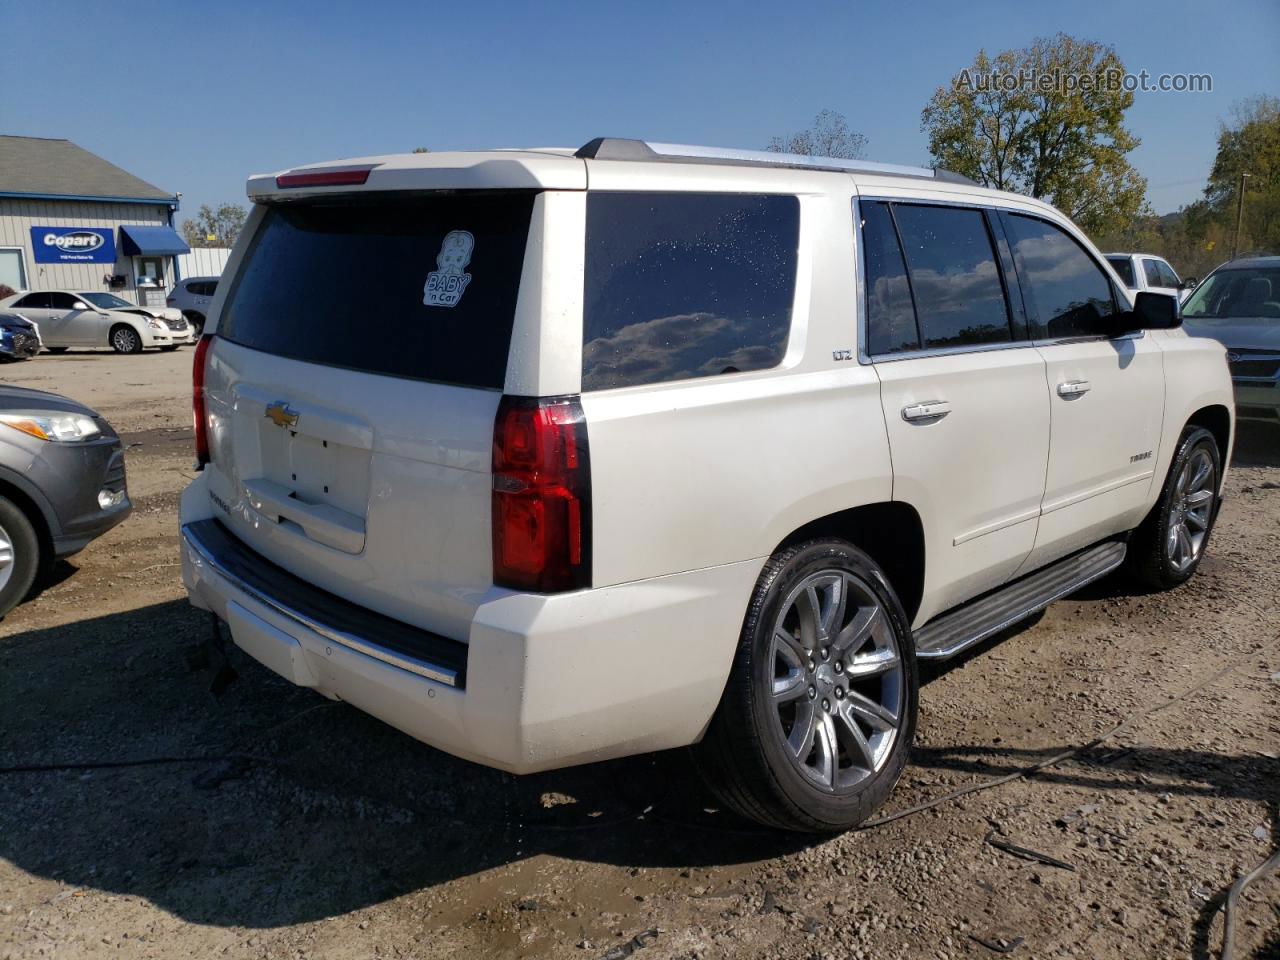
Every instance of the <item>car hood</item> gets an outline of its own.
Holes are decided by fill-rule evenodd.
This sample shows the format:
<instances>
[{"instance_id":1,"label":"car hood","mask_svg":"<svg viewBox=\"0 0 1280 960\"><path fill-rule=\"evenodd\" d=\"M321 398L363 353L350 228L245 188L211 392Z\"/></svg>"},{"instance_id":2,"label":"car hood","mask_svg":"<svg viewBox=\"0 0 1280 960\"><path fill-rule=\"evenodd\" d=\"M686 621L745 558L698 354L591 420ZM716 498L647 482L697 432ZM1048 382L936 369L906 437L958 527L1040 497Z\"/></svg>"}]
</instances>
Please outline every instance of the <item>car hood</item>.
<instances>
[{"instance_id":1,"label":"car hood","mask_svg":"<svg viewBox=\"0 0 1280 960\"><path fill-rule=\"evenodd\" d=\"M78 402L57 394L35 389L0 384L0 412L11 411L49 410L71 413L80 413L95 417L99 416L94 410Z\"/></svg>"},{"instance_id":2,"label":"car hood","mask_svg":"<svg viewBox=\"0 0 1280 960\"><path fill-rule=\"evenodd\" d=\"M1216 339L1228 347L1247 349L1280 349L1280 318L1267 318L1230 317L1226 318L1186 318L1183 325L1189 334Z\"/></svg>"}]
</instances>

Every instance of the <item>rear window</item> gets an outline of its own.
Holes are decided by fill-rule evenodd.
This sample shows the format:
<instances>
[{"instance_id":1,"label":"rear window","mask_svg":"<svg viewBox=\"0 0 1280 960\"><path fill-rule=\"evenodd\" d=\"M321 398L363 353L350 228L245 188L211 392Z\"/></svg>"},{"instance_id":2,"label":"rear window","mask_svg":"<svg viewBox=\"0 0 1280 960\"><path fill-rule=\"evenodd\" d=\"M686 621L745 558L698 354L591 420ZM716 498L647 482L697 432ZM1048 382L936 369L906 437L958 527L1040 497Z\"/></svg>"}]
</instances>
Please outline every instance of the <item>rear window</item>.
<instances>
[{"instance_id":1,"label":"rear window","mask_svg":"<svg viewBox=\"0 0 1280 960\"><path fill-rule=\"evenodd\" d=\"M217 333L239 345L297 360L379 374L495 389L503 386L534 194L492 193L466 195L350 197L269 207L237 275Z\"/></svg>"},{"instance_id":2,"label":"rear window","mask_svg":"<svg viewBox=\"0 0 1280 960\"><path fill-rule=\"evenodd\" d=\"M582 390L631 386L770 368L781 362L789 335L795 286L800 204L795 196L687 193L599 193L588 198Z\"/></svg>"}]
</instances>

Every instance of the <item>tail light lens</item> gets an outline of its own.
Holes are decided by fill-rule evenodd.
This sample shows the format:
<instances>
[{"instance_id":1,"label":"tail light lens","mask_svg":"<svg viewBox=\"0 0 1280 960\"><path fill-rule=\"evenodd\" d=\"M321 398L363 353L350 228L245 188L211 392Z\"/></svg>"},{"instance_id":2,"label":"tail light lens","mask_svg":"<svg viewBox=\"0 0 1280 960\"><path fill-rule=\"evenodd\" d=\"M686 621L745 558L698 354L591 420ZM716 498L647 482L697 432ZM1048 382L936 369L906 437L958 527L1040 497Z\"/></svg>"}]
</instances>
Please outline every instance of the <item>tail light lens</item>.
<instances>
[{"instance_id":1,"label":"tail light lens","mask_svg":"<svg viewBox=\"0 0 1280 960\"><path fill-rule=\"evenodd\" d=\"M196 346L193 361L193 417L197 466L202 467L210 461L210 455L208 435L208 425L205 406L205 380L206 356L214 338L212 333L201 337Z\"/></svg>"},{"instance_id":2,"label":"tail light lens","mask_svg":"<svg viewBox=\"0 0 1280 960\"><path fill-rule=\"evenodd\" d=\"M528 398L503 396L496 416L493 453L492 525L494 582L499 586L544 593L578 589L590 586L590 470L586 423L578 397Z\"/></svg>"},{"instance_id":3,"label":"tail light lens","mask_svg":"<svg viewBox=\"0 0 1280 960\"><path fill-rule=\"evenodd\" d=\"M174 305L177 301L175 297L170 296L166 298L166 305Z\"/></svg>"}]
</instances>

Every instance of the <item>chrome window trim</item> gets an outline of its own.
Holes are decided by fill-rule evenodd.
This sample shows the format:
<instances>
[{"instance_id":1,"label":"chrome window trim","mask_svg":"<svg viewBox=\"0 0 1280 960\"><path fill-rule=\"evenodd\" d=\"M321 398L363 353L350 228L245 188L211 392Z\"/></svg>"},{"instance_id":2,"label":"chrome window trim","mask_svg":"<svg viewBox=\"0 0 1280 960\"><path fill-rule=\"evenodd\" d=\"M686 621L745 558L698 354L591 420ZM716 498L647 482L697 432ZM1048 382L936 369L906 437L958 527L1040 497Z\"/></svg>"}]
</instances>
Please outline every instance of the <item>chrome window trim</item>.
<instances>
[{"instance_id":1,"label":"chrome window trim","mask_svg":"<svg viewBox=\"0 0 1280 960\"><path fill-rule=\"evenodd\" d=\"M324 638L351 650L427 679L452 687L460 689L458 671L391 651L361 637L330 627L268 595L247 583L224 566L199 539L186 524L181 528L182 538L189 550L232 587L281 616Z\"/></svg>"}]
</instances>

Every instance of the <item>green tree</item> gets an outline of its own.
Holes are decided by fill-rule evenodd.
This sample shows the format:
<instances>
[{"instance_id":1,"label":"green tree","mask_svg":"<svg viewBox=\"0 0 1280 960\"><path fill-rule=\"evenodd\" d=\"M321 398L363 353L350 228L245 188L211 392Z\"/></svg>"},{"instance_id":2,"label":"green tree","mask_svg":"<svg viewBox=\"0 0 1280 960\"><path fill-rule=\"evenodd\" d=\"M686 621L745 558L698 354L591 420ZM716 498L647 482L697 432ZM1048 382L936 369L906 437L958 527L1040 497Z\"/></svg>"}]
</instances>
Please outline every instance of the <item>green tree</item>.
<instances>
[{"instance_id":1,"label":"green tree","mask_svg":"<svg viewBox=\"0 0 1280 960\"><path fill-rule=\"evenodd\" d=\"M1126 158L1139 142L1123 124L1125 111L1133 104L1133 93L1123 88L1124 67L1112 47L1061 34L1035 40L1028 48L1002 51L993 58L980 50L972 65L960 71L949 84L938 88L922 112L922 124L934 162L989 186L1023 193L1050 201L1091 233L1112 230L1144 211L1146 183Z\"/></svg>"},{"instance_id":2,"label":"green tree","mask_svg":"<svg viewBox=\"0 0 1280 960\"><path fill-rule=\"evenodd\" d=\"M1220 125L1216 157L1204 193L1208 214L1207 220L1216 220L1234 235L1235 221L1243 174L1249 175L1244 181L1244 213L1241 234L1241 251L1255 249L1280 253L1280 98L1263 95L1242 101L1234 106L1232 122Z\"/></svg>"},{"instance_id":3,"label":"green tree","mask_svg":"<svg viewBox=\"0 0 1280 960\"><path fill-rule=\"evenodd\" d=\"M192 247L232 247L244 225L247 214L245 208L237 204L221 204L216 210L207 205L201 205L195 217L184 220L181 226L182 235L187 244Z\"/></svg>"},{"instance_id":4,"label":"green tree","mask_svg":"<svg viewBox=\"0 0 1280 960\"><path fill-rule=\"evenodd\" d=\"M784 137L773 136L766 148L771 152L787 153L813 157L824 157L858 159L863 157L867 141L865 136L850 129L845 117L836 111L824 110L817 114L811 127Z\"/></svg>"}]
</instances>

